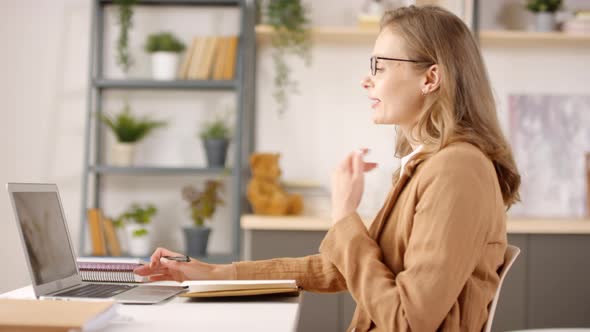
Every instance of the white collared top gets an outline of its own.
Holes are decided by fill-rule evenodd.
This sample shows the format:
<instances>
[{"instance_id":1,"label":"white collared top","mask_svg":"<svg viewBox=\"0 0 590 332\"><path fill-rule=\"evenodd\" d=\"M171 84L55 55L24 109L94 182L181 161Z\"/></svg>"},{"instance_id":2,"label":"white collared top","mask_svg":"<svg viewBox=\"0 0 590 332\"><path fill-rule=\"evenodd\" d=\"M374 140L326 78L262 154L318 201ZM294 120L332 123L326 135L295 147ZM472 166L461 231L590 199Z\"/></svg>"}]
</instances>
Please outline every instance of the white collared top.
<instances>
[{"instance_id":1,"label":"white collared top","mask_svg":"<svg viewBox=\"0 0 590 332\"><path fill-rule=\"evenodd\" d=\"M402 173L403 174L405 166L410 159L415 155L421 151L423 147L423 145L420 145L410 153L407 155L401 158L401 162L400 177Z\"/></svg>"}]
</instances>

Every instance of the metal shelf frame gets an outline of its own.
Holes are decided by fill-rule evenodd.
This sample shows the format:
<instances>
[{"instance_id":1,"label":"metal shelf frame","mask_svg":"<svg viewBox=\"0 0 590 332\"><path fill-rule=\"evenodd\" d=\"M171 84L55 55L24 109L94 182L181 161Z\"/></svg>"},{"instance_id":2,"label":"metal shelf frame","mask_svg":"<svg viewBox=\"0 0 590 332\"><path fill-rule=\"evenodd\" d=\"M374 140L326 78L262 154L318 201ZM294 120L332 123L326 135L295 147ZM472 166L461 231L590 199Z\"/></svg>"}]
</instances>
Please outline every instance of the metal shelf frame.
<instances>
[{"instance_id":1,"label":"metal shelf frame","mask_svg":"<svg viewBox=\"0 0 590 332\"><path fill-rule=\"evenodd\" d=\"M139 79L130 80L98 79L93 81L93 85L100 89L126 89L131 90L135 89L152 90L164 89L173 90L220 90L233 91L239 86L239 82L234 80L181 80L167 81L145 80L137 80Z\"/></svg>"},{"instance_id":2,"label":"metal shelf frame","mask_svg":"<svg viewBox=\"0 0 590 332\"><path fill-rule=\"evenodd\" d=\"M146 175L151 176L174 175L220 175L229 174L235 180L231 192L231 198L235 203L231 212L232 234L232 250L228 255L214 254L204 259L208 261L230 262L240 259L241 243L240 215L246 209L247 203L245 197L245 178L247 174L248 157L254 146L255 60L255 5L253 0L139 0L135 6L189 6L212 7L237 7L240 12L240 27L236 66L236 77L232 80L217 81L213 80L185 80L161 81L138 79L109 79L104 77L103 66L105 7L113 4L113 0L93 0L92 4L89 70L89 87L87 93L85 132L85 149L83 159L83 169L79 253L85 255L85 242L88 230L86 212L89 207L101 208L101 188L104 176L127 176ZM134 167L116 167L104 164L103 145L104 126L97 120L102 111L103 91L108 90L186 90L209 91L233 91L236 96L236 119L233 140L235 146L234 167L229 168L140 166Z\"/></svg>"}]
</instances>

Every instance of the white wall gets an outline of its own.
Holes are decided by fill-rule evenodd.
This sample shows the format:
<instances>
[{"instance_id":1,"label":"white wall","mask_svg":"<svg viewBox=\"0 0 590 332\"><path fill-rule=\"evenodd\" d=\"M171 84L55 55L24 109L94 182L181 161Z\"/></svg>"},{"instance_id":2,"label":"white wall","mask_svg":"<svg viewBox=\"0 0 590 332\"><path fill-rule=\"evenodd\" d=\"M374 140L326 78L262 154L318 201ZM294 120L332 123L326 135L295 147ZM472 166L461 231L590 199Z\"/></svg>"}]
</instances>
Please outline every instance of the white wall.
<instances>
[{"instance_id":1,"label":"white wall","mask_svg":"<svg viewBox=\"0 0 590 332\"><path fill-rule=\"evenodd\" d=\"M85 102L86 98L90 0L9 0L0 2L0 38L5 45L0 59L1 127L0 154L0 181L55 182L59 185L71 233L78 244ZM398 164L393 158L393 128L372 126L368 99L358 83L367 70L372 43L317 43L313 50L313 65L307 69L297 59L292 62L296 78L300 83L301 95L292 97L289 110L282 118L278 116L271 96L273 72L268 48L264 46L259 50L257 86L257 140L259 150L281 151L285 179L312 179L328 186L330 169L350 150L362 146L372 148L371 158L380 163L380 167L369 175L361 212L370 216L376 211L383 198L389 175ZM484 45L484 54L497 97L502 121L506 122L506 97L508 93L537 92L590 93L588 84L590 51L589 47L570 47L562 48ZM139 161L169 165L187 165L204 162L199 143L194 137L200 119L210 111L224 106L231 97L221 93L210 97L202 93L174 92L108 93L105 110L116 111L127 97L136 111L171 120L170 128L160 131L146 141L140 150ZM106 182L110 194L104 206L114 215L133 200L158 202L162 212L157 220L158 244L180 248L178 226L188 221L178 196L178 189L191 178L134 178L114 178ZM148 74L148 60L140 50L145 34L165 27L178 31L185 40L197 31L224 32L225 25L206 17L191 21L191 13L164 12L163 18L148 11L138 11L138 22L132 36L132 44L138 56L138 65L131 75L144 76ZM7 195L0 195L0 233L2 272L0 292L30 283ZM312 22L324 25L354 24L354 14L359 1L313 1ZM212 248L216 251L225 251L230 243L224 235L226 209L216 219ZM230 19L223 15L213 14L216 19ZM110 62L109 73L118 75Z\"/></svg>"}]
</instances>

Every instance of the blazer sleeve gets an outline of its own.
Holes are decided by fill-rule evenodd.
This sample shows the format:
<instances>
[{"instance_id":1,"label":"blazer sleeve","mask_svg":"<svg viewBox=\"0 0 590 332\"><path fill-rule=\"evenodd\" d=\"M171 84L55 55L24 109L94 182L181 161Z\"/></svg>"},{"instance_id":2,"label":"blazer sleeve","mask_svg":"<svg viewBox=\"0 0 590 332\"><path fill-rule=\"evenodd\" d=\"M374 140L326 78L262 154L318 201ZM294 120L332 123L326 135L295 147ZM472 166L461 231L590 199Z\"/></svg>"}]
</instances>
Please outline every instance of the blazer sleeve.
<instances>
[{"instance_id":1,"label":"blazer sleeve","mask_svg":"<svg viewBox=\"0 0 590 332\"><path fill-rule=\"evenodd\" d=\"M304 290L314 292L337 292L346 290L346 284L342 275L338 270L327 258L320 254L295 258L279 258L266 260L235 262L233 264L236 269L236 279L241 280L287 279L292 279L296 280L297 285Z\"/></svg>"},{"instance_id":2,"label":"blazer sleeve","mask_svg":"<svg viewBox=\"0 0 590 332\"><path fill-rule=\"evenodd\" d=\"M350 292L355 300L367 313L376 326L386 331L436 331L449 312L474 269L483 252L489 227L489 216L496 211L492 207L496 200L489 174L466 163L465 167L445 168L436 172L425 173L418 185L418 200L413 221L412 231L404 257L404 270L396 275L382 262L383 255L380 247L369 235L358 214L354 213L337 222L326 235L319 250L335 265L345 278Z\"/></svg>"}]
</instances>

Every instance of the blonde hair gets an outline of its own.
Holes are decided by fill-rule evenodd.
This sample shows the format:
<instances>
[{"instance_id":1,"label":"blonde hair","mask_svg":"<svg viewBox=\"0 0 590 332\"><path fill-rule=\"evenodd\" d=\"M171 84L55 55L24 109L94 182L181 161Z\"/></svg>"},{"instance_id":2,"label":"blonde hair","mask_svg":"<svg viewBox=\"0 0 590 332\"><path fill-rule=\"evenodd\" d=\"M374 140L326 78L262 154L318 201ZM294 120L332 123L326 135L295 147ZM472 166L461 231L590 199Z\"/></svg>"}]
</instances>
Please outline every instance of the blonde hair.
<instances>
[{"instance_id":1,"label":"blonde hair","mask_svg":"<svg viewBox=\"0 0 590 332\"><path fill-rule=\"evenodd\" d=\"M448 11L436 6L409 6L386 12L381 22L381 30L388 28L400 35L405 42L405 49L409 58L425 62L414 64L416 70L426 71L432 64L437 64L441 75L441 81L438 89L426 96L426 105L420 114L417 122L408 134L410 139L420 142L424 145L422 149L405 168L411 176L417 164L450 144L457 142L467 142L476 146L493 162L502 192L504 204L508 207L520 200L519 194L520 178L510 147L500 128L496 112L496 107L489 80L477 43L467 26L456 16ZM398 158L411 152L411 147L406 136L398 131L395 154ZM398 178L400 170L393 177Z\"/></svg>"}]
</instances>

